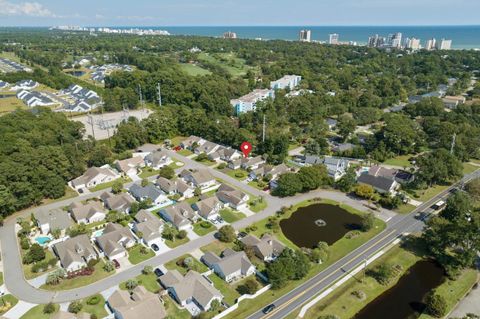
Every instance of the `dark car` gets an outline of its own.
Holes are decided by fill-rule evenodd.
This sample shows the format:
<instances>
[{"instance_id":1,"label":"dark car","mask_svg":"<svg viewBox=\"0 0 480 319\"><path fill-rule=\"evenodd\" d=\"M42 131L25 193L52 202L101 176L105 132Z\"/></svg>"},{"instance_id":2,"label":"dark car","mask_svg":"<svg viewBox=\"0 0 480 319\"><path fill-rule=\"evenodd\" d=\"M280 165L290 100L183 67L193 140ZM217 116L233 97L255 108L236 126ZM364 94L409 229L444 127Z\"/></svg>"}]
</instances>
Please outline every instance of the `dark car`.
<instances>
[{"instance_id":1,"label":"dark car","mask_svg":"<svg viewBox=\"0 0 480 319\"><path fill-rule=\"evenodd\" d=\"M116 269L119 269L120 267L120 262L119 264L118 260L114 259L112 261Z\"/></svg>"},{"instance_id":2,"label":"dark car","mask_svg":"<svg viewBox=\"0 0 480 319\"><path fill-rule=\"evenodd\" d=\"M266 314L267 314L274 310L277 307L273 304L271 304L267 306L263 309L263 313Z\"/></svg>"},{"instance_id":3,"label":"dark car","mask_svg":"<svg viewBox=\"0 0 480 319\"><path fill-rule=\"evenodd\" d=\"M157 251L158 253L159 249L158 245L154 244L152 244L151 247L156 253Z\"/></svg>"},{"instance_id":4,"label":"dark car","mask_svg":"<svg viewBox=\"0 0 480 319\"><path fill-rule=\"evenodd\" d=\"M163 275L164 275L163 271L159 268L156 268L154 271L155 275L158 277L162 276Z\"/></svg>"},{"instance_id":5,"label":"dark car","mask_svg":"<svg viewBox=\"0 0 480 319\"><path fill-rule=\"evenodd\" d=\"M248 234L245 232L239 232L238 234L238 238L243 238L247 236Z\"/></svg>"}]
</instances>

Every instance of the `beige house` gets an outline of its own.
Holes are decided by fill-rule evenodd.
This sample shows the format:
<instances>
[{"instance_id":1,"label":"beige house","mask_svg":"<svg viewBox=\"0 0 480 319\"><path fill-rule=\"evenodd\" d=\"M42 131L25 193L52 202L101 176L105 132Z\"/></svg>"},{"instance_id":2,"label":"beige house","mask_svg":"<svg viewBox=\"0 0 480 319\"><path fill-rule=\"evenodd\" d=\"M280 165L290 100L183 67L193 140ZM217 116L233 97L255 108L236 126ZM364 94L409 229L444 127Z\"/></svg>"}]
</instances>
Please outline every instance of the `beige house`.
<instances>
[{"instance_id":1,"label":"beige house","mask_svg":"<svg viewBox=\"0 0 480 319\"><path fill-rule=\"evenodd\" d=\"M48 211L42 210L34 213L34 217L36 220L37 225L40 229L43 234L47 234L57 229L61 231L61 235L64 236L67 229L74 224L68 213L62 209L55 209Z\"/></svg>"},{"instance_id":2,"label":"beige house","mask_svg":"<svg viewBox=\"0 0 480 319\"><path fill-rule=\"evenodd\" d=\"M249 201L249 196L241 191L230 186L225 184L222 184L217 191L216 195L219 200L226 205L234 209L239 209L247 207L248 199Z\"/></svg>"},{"instance_id":3,"label":"beige house","mask_svg":"<svg viewBox=\"0 0 480 319\"><path fill-rule=\"evenodd\" d=\"M202 261L220 277L228 282L232 282L239 279L255 274L256 270L255 266L251 262L243 251L241 252L236 252L231 249L225 249L222 253L220 257L211 252L208 252L202 256Z\"/></svg>"},{"instance_id":4,"label":"beige house","mask_svg":"<svg viewBox=\"0 0 480 319\"><path fill-rule=\"evenodd\" d=\"M100 197L108 209L124 213L129 213L131 206L135 201L135 200L130 194L126 193L122 193L114 195L114 194L108 192L104 192Z\"/></svg>"},{"instance_id":5,"label":"beige house","mask_svg":"<svg viewBox=\"0 0 480 319\"><path fill-rule=\"evenodd\" d=\"M146 210L140 210L135 216L136 223L134 224L133 229L137 236L141 237L143 242L148 246L162 242L162 233L164 225L164 222L158 218L152 215L153 214Z\"/></svg>"},{"instance_id":6,"label":"beige house","mask_svg":"<svg viewBox=\"0 0 480 319\"><path fill-rule=\"evenodd\" d=\"M107 165L102 167L92 167L88 169L83 175L75 179L70 182L70 186L76 190L84 188L91 188L101 184L107 183L115 180L121 177L120 175L114 171Z\"/></svg>"},{"instance_id":7,"label":"beige house","mask_svg":"<svg viewBox=\"0 0 480 319\"><path fill-rule=\"evenodd\" d=\"M218 198L213 196L202 200L194 204L193 203L193 207L202 218L209 220L214 220L218 218L220 210L223 208L223 204Z\"/></svg>"},{"instance_id":8,"label":"beige house","mask_svg":"<svg viewBox=\"0 0 480 319\"><path fill-rule=\"evenodd\" d=\"M178 230L184 230L188 229L192 227L191 222L192 221L196 220L196 216L194 211L190 205L186 202L181 202L177 204L160 210L159 213L162 218L168 222L174 225Z\"/></svg>"},{"instance_id":9,"label":"beige house","mask_svg":"<svg viewBox=\"0 0 480 319\"><path fill-rule=\"evenodd\" d=\"M98 258L97 252L90 241L89 236L82 234L62 242L58 243L53 246L53 250L60 260L61 265L67 272L79 270L87 266L88 261Z\"/></svg>"},{"instance_id":10,"label":"beige house","mask_svg":"<svg viewBox=\"0 0 480 319\"><path fill-rule=\"evenodd\" d=\"M195 171L183 170L180 175L183 180L188 184L192 185L193 187L197 188L197 187L203 190L211 188L217 185L217 182L213 175L206 169L200 169Z\"/></svg>"},{"instance_id":11,"label":"beige house","mask_svg":"<svg viewBox=\"0 0 480 319\"><path fill-rule=\"evenodd\" d=\"M190 198L194 196L194 188L189 185L180 179L174 180L170 180L163 177L159 177L156 181L156 185L163 191L168 195L172 196L178 194L183 198Z\"/></svg>"},{"instance_id":12,"label":"beige house","mask_svg":"<svg viewBox=\"0 0 480 319\"><path fill-rule=\"evenodd\" d=\"M163 287L169 291L169 292L180 305L184 306L190 303L193 303L203 311L207 311L211 308L211 303L215 300L221 301L223 299L223 295L216 289L210 281L197 272L191 270L183 277L177 270L167 271L167 273L159 278Z\"/></svg>"},{"instance_id":13,"label":"beige house","mask_svg":"<svg viewBox=\"0 0 480 319\"><path fill-rule=\"evenodd\" d=\"M139 168L144 167L145 165L144 159L140 156L136 156L134 157L122 160L118 160L113 164L115 164L117 169L122 172L126 175L136 175Z\"/></svg>"},{"instance_id":14,"label":"beige house","mask_svg":"<svg viewBox=\"0 0 480 319\"><path fill-rule=\"evenodd\" d=\"M124 290L116 290L107 301L109 307L115 315L115 319L162 319L166 317L166 311L158 295L148 291L142 286L138 286L130 293Z\"/></svg>"},{"instance_id":15,"label":"beige house","mask_svg":"<svg viewBox=\"0 0 480 319\"><path fill-rule=\"evenodd\" d=\"M258 258L264 261L272 261L282 253L285 248L285 245L272 236L265 233L260 239L253 235L248 235L239 240L247 247L251 247Z\"/></svg>"},{"instance_id":16,"label":"beige house","mask_svg":"<svg viewBox=\"0 0 480 319\"><path fill-rule=\"evenodd\" d=\"M154 169L159 169L172 163L173 163L173 161L166 151L154 151L146 156L145 158L145 162L147 166L151 167Z\"/></svg>"},{"instance_id":17,"label":"beige house","mask_svg":"<svg viewBox=\"0 0 480 319\"><path fill-rule=\"evenodd\" d=\"M109 260L118 259L124 257L128 255L127 249L133 247L136 243L136 239L128 227L123 227L117 224L109 223L105 228L102 235L96 238L97 245Z\"/></svg>"},{"instance_id":18,"label":"beige house","mask_svg":"<svg viewBox=\"0 0 480 319\"><path fill-rule=\"evenodd\" d=\"M70 205L69 209L71 216L77 223L81 223L88 224L103 221L106 216L106 210L100 202L95 201L91 201L85 204L79 202L75 202Z\"/></svg>"}]
</instances>

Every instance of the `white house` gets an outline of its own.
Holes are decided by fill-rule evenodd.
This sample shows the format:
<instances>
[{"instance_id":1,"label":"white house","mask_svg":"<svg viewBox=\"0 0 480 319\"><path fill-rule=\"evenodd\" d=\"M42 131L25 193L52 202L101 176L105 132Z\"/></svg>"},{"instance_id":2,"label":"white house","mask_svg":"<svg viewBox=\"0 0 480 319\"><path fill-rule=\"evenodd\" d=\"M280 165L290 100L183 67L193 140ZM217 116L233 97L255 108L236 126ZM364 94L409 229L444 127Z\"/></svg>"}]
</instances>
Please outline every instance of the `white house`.
<instances>
[{"instance_id":1,"label":"white house","mask_svg":"<svg viewBox=\"0 0 480 319\"><path fill-rule=\"evenodd\" d=\"M39 85L38 82L31 80L22 80L18 82L15 85L10 88L10 91L27 90L31 90L35 88Z\"/></svg>"},{"instance_id":2,"label":"white house","mask_svg":"<svg viewBox=\"0 0 480 319\"><path fill-rule=\"evenodd\" d=\"M256 110L256 104L260 101L265 100L269 98L274 99L275 97L275 91L267 89L257 89L246 95L236 99L232 99L230 102L235 109L236 114L239 114Z\"/></svg>"},{"instance_id":3,"label":"white house","mask_svg":"<svg viewBox=\"0 0 480 319\"><path fill-rule=\"evenodd\" d=\"M218 218L220 210L223 208L223 204L220 200L215 197L210 197L193 204L193 209L203 218L209 220L214 220Z\"/></svg>"},{"instance_id":4,"label":"white house","mask_svg":"<svg viewBox=\"0 0 480 319\"><path fill-rule=\"evenodd\" d=\"M79 202L75 202L70 205L69 210L72 217L78 224L82 223L87 224L98 222L105 220L106 216L106 210L100 202L95 201L91 201L85 204Z\"/></svg>"},{"instance_id":5,"label":"white house","mask_svg":"<svg viewBox=\"0 0 480 319\"><path fill-rule=\"evenodd\" d=\"M92 167L88 169L83 175L71 181L70 184L74 189L78 190L84 188L91 188L101 184L107 183L115 180L121 177L119 174L114 171L107 165L100 167Z\"/></svg>"},{"instance_id":6,"label":"white house","mask_svg":"<svg viewBox=\"0 0 480 319\"><path fill-rule=\"evenodd\" d=\"M157 206L166 205L171 202L171 201L163 191L151 184L149 184L146 186L142 186L138 184L133 184L129 189L129 191L134 198L138 201L150 200L153 206Z\"/></svg>"},{"instance_id":7,"label":"white house","mask_svg":"<svg viewBox=\"0 0 480 319\"><path fill-rule=\"evenodd\" d=\"M203 190L208 189L214 187L218 184L216 180L207 169L200 169L195 171L183 170L180 175L183 180L187 183L192 185L193 187L197 187Z\"/></svg>"},{"instance_id":8,"label":"white house","mask_svg":"<svg viewBox=\"0 0 480 319\"><path fill-rule=\"evenodd\" d=\"M276 90L289 88L289 90L293 90L295 87L299 85L302 79L302 77L297 75L285 75L285 76L276 81L272 81L270 85L271 89Z\"/></svg>"},{"instance_id":9,"label":"white house","mask_svg":"<svg viewBox=\"0 0 480 319\"><path fill-rule=\"evenodd\" d=\"M152 152L146 156L145 157L145 164L150 167L154 169L159 169L172 163L173 163L173 161L169 155L164 151L155 151L153 152Z\"/></svg>"},{"instance_id":10,"label":"white house","mask_svg":"<svg viewBox=\"0 0 480 319\"><path fill-rule=\"evenodd\" d=\"M251 262L243 251L239 252L236 252L231 249L225 249L222 253L220 257L211 252L207 252L206 254L201 257L202 261L220 277L227 282L232 282L254 274L255 274L256 270L255 266Z\"/></svg>"},{"instance_id":11,"label":"white house","mask_svg":"<svg viewBox=\"0 0 480 319\"><path fill-rule=\"evenodd\" d=\"M142 241L148 246L152 246L154 244L159 244L163 242L162 235L164 224L164 222L158 218L154 216L148 211L144 210L140 210L135 216L136 223L133 225L133 229L137 236L141 237Z\"/></svg>"},{"instance_id":12,"label":"white house","mask_svg":"<svg viewBox=\"0 0 480 319\"><path fill-rule=\"evenodd\" d=\"M117 259L128 256L128 252L127 249L132 247L136 244L136 240L134 236L128 227L123 227L117 224L109 223L105 228L102 235L96 238L97 244L106 257L110 260Z\"/></svg>"}]
</instances>

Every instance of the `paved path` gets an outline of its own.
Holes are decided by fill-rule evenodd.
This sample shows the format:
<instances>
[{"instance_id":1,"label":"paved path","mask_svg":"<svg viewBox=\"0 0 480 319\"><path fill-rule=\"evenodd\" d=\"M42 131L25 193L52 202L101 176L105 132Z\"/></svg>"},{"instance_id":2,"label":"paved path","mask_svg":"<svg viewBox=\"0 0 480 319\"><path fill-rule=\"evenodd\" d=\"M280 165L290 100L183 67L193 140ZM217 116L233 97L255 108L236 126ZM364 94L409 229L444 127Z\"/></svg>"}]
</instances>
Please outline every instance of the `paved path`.
<instances>
[{"instance_id":1,"label":"paved path","mask_svg":"<svg viewBox=\"0 0 480 319\"><path fill-rule=\"evenodd\" d=\"M0 229L0 239L5 270L5 283L9 291L19 299L38 304L51 302L58 303L66 302L87 297L93 294L98 293L140 274L145 265L158 266L208 244L215 240L213 233L190 241L185 244L174 249L158 255L150 259L90 285L72 290L54 292L37 289L26 281L23 274L19 249L15 231L15 221L18 216L29 216L34 209L30 209L5 220L5 226ZM293 197L283 198L276 198L209 167L210 172L216 177L238 188L255 196L262 196L268 203L268 207L263 211L231 224L236 230L241 229L275 214L281 207L293 205L302 201L319 197L334 200L346 204L363 211L369 211L364 202L353 199L340 192L319 190ZM73 202L100 195L103 191L47 205L41 208L47 210L63 207ZM191 160L172 151L169 151L170 155L180 159L190 168L205 168L206 166ZM375 213L384 220L392 220L396 213L382 209Z\"/></svg>"},{"instance_id":2,"label":"paved path","mask_svg":"<svg viewBox=\"0 0 480 319\"><path fill-rule=\"evenodd\" d=\"M476 314L480 314L480 288L477 286L476 288L472 289L468 295L461 301L450 315L449 318L462 318L470 313Z\"/></svg>"},{"instance_id":3,"label":"paved path","mask_svg":"<svg viewBox=\"0 0 480 319\"><path fill-rule=\"evenodd\" d=\"M10 319L17 319L24 315L25 313L35 306L37 305L35 304L30 303L20 300L19 301L19 302L12 308L6 313L2 316Z\"/></svg>"}]
</instances>

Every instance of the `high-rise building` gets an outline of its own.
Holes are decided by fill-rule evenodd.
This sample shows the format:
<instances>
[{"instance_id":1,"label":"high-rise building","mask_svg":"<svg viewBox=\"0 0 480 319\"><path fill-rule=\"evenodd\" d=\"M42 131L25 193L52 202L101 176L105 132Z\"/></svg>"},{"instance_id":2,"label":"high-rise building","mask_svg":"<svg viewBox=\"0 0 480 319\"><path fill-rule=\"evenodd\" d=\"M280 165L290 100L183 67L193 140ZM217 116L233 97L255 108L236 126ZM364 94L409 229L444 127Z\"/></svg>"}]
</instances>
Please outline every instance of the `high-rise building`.
<instances>
[{"instance_id":1,"label":"high-rise building","mask_svg":"<svg viewBox=\"0 0 480 319\"><path fill-rule=\"evenodd\" d=\"M452 40L443 39L442 37L442 40L437 42L436 44L436 48L439 50L450 50L451 48Z\"/></svg>"},{"instance_id":2,"label":"high-rise building","mask_svg":"<svg viewBox=\"0 0 480 319\"><path fill-rule=\"evenodd\" d=\"M335 45L339 44L339 34L333 33L335 34L330 34L329 37L329 44Z\"/></svg>"},{"instance_id":3,"label":"high-rise building","mask_svg":"<svg viewBox=\"0 0 480 319\"><path fill-rule=\"evenodd\" d=\"M311 40L311 30L303 29L305 30L301 30L299 36L299 40L302 42L310 42Z\"/></svg>"},{"instance_id":4,"label":"high-rise building","mask_svg":"<svg viewBox=\"0 0 480 319\"><path fill-rule=\"evenodd\" d=\"M419 50L421 48L420 39L414 38L407 38L405 46L408 49L415 50Z\"/></svg>"},{"instance_id":5,"label":"high-rise building","mask_svg":"<svg viewBox=\"0 0 480 319\"><path fill-rule=\"evenodd\" d=\"M436 45L436 39L434 38L427 40L425 47L426 50L431 50L435 49Z\"/></svg>"},{"instance_id":6,"label":"high-rise building","mask_svg":"<svg viewBox=\"0 0 480 319\"><path fill-rule=\"evenodd\" d=\"M402 42L402 33L395 33L393 34L389 34L387 41L388 46L392 47L393 48L401 48Z\"/></svg>"},{"instance_id":7,"label":"high-rise building","mask_svg":"<svg viewBox=\"0 0 480 319\"><path fill-rule=\"evenodd\" d=\"M375 36L370 36L368 40L368 47L372 47L377 48L384 46L386 39L383 37L381 37L377 34L373 35Z\"/></svg>"},{"instance_id":8,"label":"high-rise building","mask_svg":"<svg viewBox=\"0 0 480 319\"><path fill-rule=\"evenodd\" d=\"M227 31L229 32L225 32L223 35L223 38L228 39L235 39L237 38L237 34L235 32Z\"/></svg>"}]
</instances>

